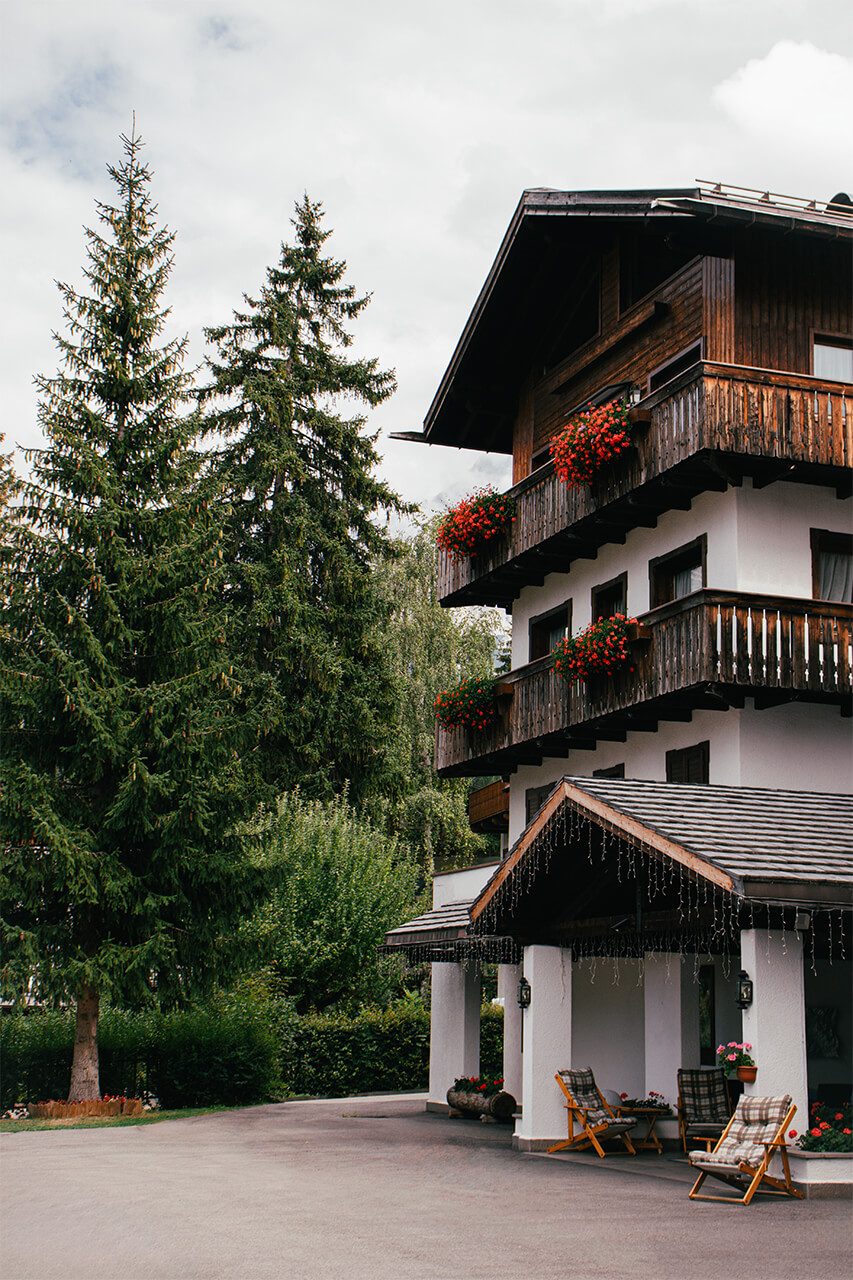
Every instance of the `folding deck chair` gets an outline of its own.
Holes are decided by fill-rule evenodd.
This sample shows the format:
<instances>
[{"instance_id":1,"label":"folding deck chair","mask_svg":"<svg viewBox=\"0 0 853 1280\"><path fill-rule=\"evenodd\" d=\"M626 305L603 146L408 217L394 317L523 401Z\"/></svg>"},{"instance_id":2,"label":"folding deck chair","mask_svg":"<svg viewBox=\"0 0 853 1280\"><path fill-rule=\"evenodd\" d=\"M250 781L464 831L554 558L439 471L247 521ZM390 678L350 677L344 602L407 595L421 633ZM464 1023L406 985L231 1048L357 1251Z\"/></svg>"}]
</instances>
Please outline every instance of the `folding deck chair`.
<instances>
[{"instance_id":1,"label":"folding deck chair","mask_svg":"<svg viewBox=\"0 0 853 1280\"><path fill-rule=\"evenodd\" d=\"M704 1142L708 1150L722 1135L732 1116L732 1107L725 1072L722 1067L709 1069L681 1069L677 1070L678 1090L678 1108L679 1130L684 1152L687 1153L689 1141L694 1139Z\"/></svg>"},{"instance_id":2,"label":"folding deck chair","mask_svg":"<svg viewBox=\"0 0 853 1280\"><path fill-rule=\"evenodd\" d=\"M568 1116L568 1139L553 1145L547 1149L548 1153L564 1149L582 1150L591 1146L604 1158L605 1154L600 1143L611 1138L620 1138L631 1154L637 1154L627 1132L638 1124L638 1120L631 1116L616 1116L596 1085L592 1069L560 1070L555 1078L565 1097ZM575 1133L575 1120L579 1126L579 1133Z\"/></svg>"},{"instance_id":3,"label":"folding deck chair","mask_svg":"<svg viewBox=\"0 0 853 1280\"><path fill-rule=\"evenodd\" d=\"M713 1151L691 1151L688 1162L699 1171L699 1176L689 1194L689 1198L748 1204L759 1190L774 1195L788 1195L802 1199L805 1193L794 1188L791 1179L785 1136L796 1110L790 1095L778 1097L763 1097L747 1096L741 1098L734 1114ZM699 1195L699 1189L708 1175L719 1179L743 1193L741 1197ZM769 1170L772 1159L778 1153L784 1172L784 1180L770 1175Z\"/></svg>"}]
</instances>

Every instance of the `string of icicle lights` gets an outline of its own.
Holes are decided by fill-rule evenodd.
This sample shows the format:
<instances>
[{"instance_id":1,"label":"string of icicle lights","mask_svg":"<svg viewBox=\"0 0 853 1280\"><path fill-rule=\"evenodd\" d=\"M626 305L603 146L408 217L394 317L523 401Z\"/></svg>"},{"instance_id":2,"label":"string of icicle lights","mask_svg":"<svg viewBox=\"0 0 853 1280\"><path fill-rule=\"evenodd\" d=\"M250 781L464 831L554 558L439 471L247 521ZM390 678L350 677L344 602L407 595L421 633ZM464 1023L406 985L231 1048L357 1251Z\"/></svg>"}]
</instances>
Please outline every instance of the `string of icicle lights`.
<instances>
[{"instance_id":1,"label":"string of icicle lights","mask_svg":"<svg viewBox=\"0 0 853 1280\"><path fill-rule=\"evenodd\" d=\"M830 959L846 959L849 952L850 909L835 905L799 908L789 902L758 902L718 886L666 855L653 854L629 833L598 817L594 821L566 802L550 817L472 928L478 936L493 935L515 918L539 877L547 875L555 858L571 859L576 869L583 860L593 869L615 868L616 883L643 885L643 911L657 900L666 900L674 923L663 928L643 927L640 931L626 919L618 930L612 925L598 933L566 937L565 945L578 960L588 957L641 958L644 952L673 952L693 955L697 971L702 955L722 954L725 967L740 954L740 929L782 930L782 949L786 949L786 935L794 933L795 916L805 909L811 919L805 948L814 972L818 950Z\"/></svg>"}]
</instances>

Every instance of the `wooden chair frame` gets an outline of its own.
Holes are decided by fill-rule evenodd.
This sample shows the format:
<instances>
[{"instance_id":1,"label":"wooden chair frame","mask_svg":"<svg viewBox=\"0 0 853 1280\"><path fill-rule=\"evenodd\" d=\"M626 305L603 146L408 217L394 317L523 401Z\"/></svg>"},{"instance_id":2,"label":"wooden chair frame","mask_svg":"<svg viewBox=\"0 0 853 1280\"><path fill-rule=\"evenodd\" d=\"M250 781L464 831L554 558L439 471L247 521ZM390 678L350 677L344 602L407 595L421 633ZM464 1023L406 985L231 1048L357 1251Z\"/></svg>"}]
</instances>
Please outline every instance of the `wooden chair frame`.
<instances>
[{"instance_id":1,"label":"wooden chair frame","mask_svg":"<svg viewBox=\"0 0 853 1280\"><path fill-rule=\"evenodd\" d=\"M558 1073L555 1078L566 1099L565 1105L568 1115L568 1138L547 1148L548 1154L565 1149L572 1149L578 1151L593 1147L600 1157L604 1158L605 1153L599 1141L599 1135L606 1135L611 1126L608 1122L593 1126L588 1123L586 1117L590 1111L602 1109L609 1113L614 1124L618 1124L619 1120L597 1086L595 1088L601 1103L600 1108L581 1107L575 1100ZM635 1155L636 1151L626 1130L611 1136L621 1138L630 1154ZM574 1123L576 1118L581 1130L575 1135Z\"/></svg>"},{"instance_id":2,"label":"wooden chair frame","mask_svg":"<svg viewBox=\"0 0 853 1280\"><path fill-rule=\"evenodd\" d=\"M739 1163L739 1175L721 1168L717 1171L712 1169L703 1169L689 1194L689 1198L726 1203L748 1205L757 1192L770 1195L789 1195L803 1200L805 1194L792 1185L785 1135L796 1111L796 1106L792 1104L772 1141L763 1143L766 1153L757 1167L744 1162ZM749 1182L742 1197L735 1198L727 1196L699 1195L699 1189L707 1176L712 1176L739 1190L744 1190L744 1178L749 1177ZM780 1154L784 1171L784 1180L771 1176L768 1171L771 1160L776 1152ZM715 1152L724 1140L735 1120L734 1115L714 1148ZM765 1182L770 1184L769 1189L759 1185Z\"/></svg>"}]
</instances>

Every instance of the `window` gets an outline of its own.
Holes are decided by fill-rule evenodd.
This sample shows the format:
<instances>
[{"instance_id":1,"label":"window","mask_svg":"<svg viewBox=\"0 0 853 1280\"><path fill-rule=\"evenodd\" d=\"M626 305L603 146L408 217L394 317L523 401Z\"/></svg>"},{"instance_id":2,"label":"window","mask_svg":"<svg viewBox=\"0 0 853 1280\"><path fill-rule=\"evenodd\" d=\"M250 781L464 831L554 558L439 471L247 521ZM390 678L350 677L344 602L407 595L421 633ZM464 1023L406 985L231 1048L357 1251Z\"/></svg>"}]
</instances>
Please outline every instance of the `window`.
<instances>
[{"instance_id":1,"label":"window","mask_svg":"<svg viewBox=\"0 0 853 1280\"><path fill-rule=\"evenodd\" d=\"M831 380L853 383L853 338L834 335L823 335L815 334L813 345L813 373L815 377Z\"/></svg>"},{"instance_id":2,"label":"window","mask_svg":"<svg viewBox=\"0 0 853 1280\"><path fill-rule=\"evenodd\" d=\"M627 608L627 573L592 589L592 621L594 622L602 618L610 618L617 614L626 614Z\"/></svg>"},{"instance_id":3,"label":"window","mask_svg":"<svg viewBox=\"0 0 853 1280\"><path fill-rule=\"evenodd\" d=\"M540 811L546 801L557 784L553 782L544 786L535 788L528 788L525 793L526 826L530 824Z\"/></svg>"},{"instance_id":4,"label":"window","mask_svg":"<svg viewBox=\"0 0 853 1280\"><path fill-rule=\"evenodd\" d=\"M531 620L529 627L529 661L534 661L551 653L558 642L570 633L571 621L571 601L569 600L558 608Z\"/></svg>"},{"instance_id":5,"label":"window","mask_svg":"<svg viewBox=\"0 0 853 1280\"><path fill-rule=\"evenodd\" d=\"M653 371L648 378L648 393L655 391L674 378L694 365L702 359L703 348L701 339Z\"/></svg>"},{"instance_id":6,"label":"window","mask_svg":"<svg viewBox=\"0 0 853 1280\"><path fill-rule=\"evenodd\" d=\"M853 603L853 535L823 530L811 529L813 597L819 600Z\"/></svg>"},{"instance_id":7,"label":"window","mask_svg":"<svg viewBox=\"0 0 853 1280\"><path fill-rule=\"evenodd\" d=\"M609 778L614 779L624 779L625 775L625 766L623 762L609 767L596 770L593 770L592 777L605 779Z\"/></svg>"},{"instance_id":8,"label":"window","mask_svg":"<svg viewBox=\"0 0 853 1280\"><path fill-rule=\"evenodd\" d=\"M664 556L649 560L650 606L654 608L701 589L706 585L706 534Z\"/></svg>"},{"instance_id":9,"label":"window","mask_svg":"<svg viewBox=\"0 0 853 1280\"><path fill-rule=\"evenodd\" d=\"M688 748L666 752L666 782L701 784L709 784L709 741L705 741Z\"/></svg>"}]
</instances>

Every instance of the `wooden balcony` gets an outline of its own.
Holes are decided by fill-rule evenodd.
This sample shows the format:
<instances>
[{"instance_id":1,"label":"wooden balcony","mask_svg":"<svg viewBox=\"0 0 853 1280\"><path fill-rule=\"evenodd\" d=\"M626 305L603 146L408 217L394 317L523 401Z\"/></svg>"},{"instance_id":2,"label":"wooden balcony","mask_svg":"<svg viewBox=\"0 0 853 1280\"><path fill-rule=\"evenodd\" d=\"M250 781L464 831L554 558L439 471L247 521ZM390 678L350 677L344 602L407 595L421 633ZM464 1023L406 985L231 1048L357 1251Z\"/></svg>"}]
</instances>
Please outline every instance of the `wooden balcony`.
<instances>
[{"instance_id":1,"label":"wooden balcony","mask_svg":"<svg viewBox=\"0 0 853 1280\"><path fill-rule=\"evenodd\" d=\"M722 490L749 475L758 486L781 480L834 485L840 495L850 494L853 455L853 387L809 377L702 362L640 403L637 415L650 417L648 424L635 429L635 447L604 469L593 488L570 488L557 478L550 463L509 490L516 499L516 518L508 539L501 539L476 558L456 562L442 552L438 561L438 597L443 605L490 604L508 606L524 585L539 584L550 571L565 571L574 558L594 557L598 547L608 542L624 542L628 529L653 525L664 510L689 508L691 498L708 489Z\"/></svg>"},{"instance_id":2,"label":"wooden balcony","mask_svg":"<svg viewBox=\"0 0 853 1280\"><path fill-rule=\"evenodd\" d=\"M501 778L469 792L468 800L468 817L471 829L482 834L507 832L509 827L509 787Z\"/></svg>"},{"instance_id":3,"label":"wooden balcony","mask_svg":"<svg viewBox=\"0 0 853 1280\"><path fill-rule=\"evenodd\" d=\"M655 731L660 720L689 720L693 710L742 706L745 696L753 696L759 709L794 700L834 704L850 715L853 656L853 606L841 604L704 590L645 614L640 621L651 630L651 640L632 648L632 664L617 675L571 685L554 671L551 658L542 659L504 677L513 690L500 723L483 732L436 728L436 768L444 776L508 773L521 764L539 764L544 757L565 757L570 750L593 749L599 740L624 741L628 731Z\"/></svg>"}]
</instances>

